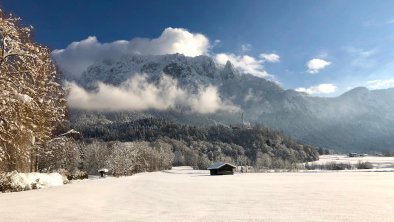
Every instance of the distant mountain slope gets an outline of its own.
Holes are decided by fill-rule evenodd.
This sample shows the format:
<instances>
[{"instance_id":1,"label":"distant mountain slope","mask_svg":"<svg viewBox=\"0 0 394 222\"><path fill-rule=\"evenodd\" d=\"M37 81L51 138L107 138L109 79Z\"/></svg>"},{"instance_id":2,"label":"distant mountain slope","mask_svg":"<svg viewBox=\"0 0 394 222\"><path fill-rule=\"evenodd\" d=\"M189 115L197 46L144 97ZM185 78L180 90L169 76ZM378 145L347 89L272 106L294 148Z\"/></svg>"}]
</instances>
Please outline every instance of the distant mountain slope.
<instances>
[{"instance_id":1,"label":"distant mountain slope","mask_svg":"<svg viewBox=\"0 0 394 222\"><path fill-rule=\"evenodd\" d=\"M380 90L371 91L362 87L351 90L338 97L332 98L313 97L291 90L284 90L274 82L248 74L239 73L229 61L224 67L216 65L213 59L207 56L187 57L179 54L171 55L131 55L99 61L88 68L76 82L87 89L94 89L97 81L117 86L133 76L142 73L147 74L150 82L158 82L161 76L165 74L177 80L179 87L196 93L199 88L211 85L217 87L221 98L231 102L242 110L219 111L213 114L197 114L175 109L168 111L157 111L110 113L71 110L72 121L75 125L82 121L123 121L127 119L136 119L149 116L167 118L173 121L194 125L204 125L223 124L227 125L240 123L240 116L243 111L246 120L252 123L260 123L267 127L283 131L292 136L311 144L340 151L370 152L388 150L394 150L394 89Z\"/></svg>"}]
</instances>

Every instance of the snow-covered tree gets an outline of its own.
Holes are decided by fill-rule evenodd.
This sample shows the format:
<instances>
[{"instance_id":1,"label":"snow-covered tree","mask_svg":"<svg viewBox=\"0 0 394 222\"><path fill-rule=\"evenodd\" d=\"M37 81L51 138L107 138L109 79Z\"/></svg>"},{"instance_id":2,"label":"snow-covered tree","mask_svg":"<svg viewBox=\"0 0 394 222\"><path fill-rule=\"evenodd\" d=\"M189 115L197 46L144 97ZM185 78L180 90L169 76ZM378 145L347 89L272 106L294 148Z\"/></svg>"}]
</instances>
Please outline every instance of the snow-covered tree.
<instances>
[{"instance_id":1,"label":"snow-covered tree","mask_svg":"<svg viewBox=\"0 0 394 222\"><path fill-rule=\"evenodd\" d=\"M39 150L42 145L51 138L55 125L64 119L66 108L64 93L60 85L56 81L56 68L50 57L50 50L32 41L32 33L33 27L22 27L20 24L20 18L7 14L0 9L0 170L7 171L13 170L26 171L36 170Z\"/></svg>"},{"instance_id":2,"label":"snow-covered tree","mask_svg":"<svg viewBox=\"0 0 394 222\"><path fill-rule=\"evenodd\" d=\"M85 144L87 145L82 146L83 149L83 153L85 157L84 160L84 170L85 170L90 174L97 174L97 170L106 167L105 163L109 156L111 155L112 149L111 147L115 146L116 144L117 143L113 144L113 142L108 143L96 140L94 140L89 144Z\"/></svg>"},{"instance_id":3,"label":"snow-covered tree","mask_svg":"<svg viewBox=\"0 0 394 222\"><path fill-rule=\"evenodd\" d=\"M57 170L62 169L66 171L71 174L78 170L79 165L81 162L81 154L80 149L81 143L79 143L72 138L64 136L60 136L53 139L49 140L42 150L40 150L40 156L38 164L40 169L45 169L49 171Z\"/></svg>"},{"instance_id":4,"label":"snow-covered tree","mask_svg":"<svg viewBox=\"0 0 394 222\"><path fill-rule=\"evenodd\" d=\"M127 142L123 143L119 142L115 143L112 148L113 150L111 154L107 159L105 164L110 170L113 175L118 176L123 176L130 175L141 172L149 172L161 170L166 169L171 169L174 156L171 150L171 145L160 140L150 143L145 141L133 142Z\"/></svg>"}]
</instances>

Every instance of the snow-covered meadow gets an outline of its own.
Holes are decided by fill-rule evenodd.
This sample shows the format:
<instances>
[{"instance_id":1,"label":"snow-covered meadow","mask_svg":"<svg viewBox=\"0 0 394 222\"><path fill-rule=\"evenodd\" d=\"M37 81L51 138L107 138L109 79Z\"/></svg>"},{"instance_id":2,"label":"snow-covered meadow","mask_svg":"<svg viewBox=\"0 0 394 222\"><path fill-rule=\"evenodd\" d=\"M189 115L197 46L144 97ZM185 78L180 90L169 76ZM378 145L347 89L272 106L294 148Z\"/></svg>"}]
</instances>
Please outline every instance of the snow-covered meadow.
<instances>
[{"instance_id":1,"label":"snow-covered meadow","mask_svg":"<svg viewBox=\"0 0 394 222\"><path fill-rule=\"evenodd\" d=\"M318 161L311 162L308 164L314 164L321 165L331 163L340 163L349 164L354 166L358 164L360 162L369 162L373 165L373 169L368 169L368 171L394 171L394 157L390 157L372 156L369 155L365 156L353 157L349 157L346 155L320 155Z\"/></svg>"},{"instance_id":2,"label":"snow-covered meadow","mask_svg":"<svg viewBox=\"0 0 394 222\"><path fill-rule=\"evenodd\" d=\"M129 177L113 178L80 181L69 185L25 192L0 194L0 213L2 221L162 221L362 221L392 221L394 217L394 172L342 172L298 173L258 173L236 174L232 176L209 176L208 171L195 171L187 167L177 167L172 170L159 172L137 174Z\"/></svg>"}]
</instances>

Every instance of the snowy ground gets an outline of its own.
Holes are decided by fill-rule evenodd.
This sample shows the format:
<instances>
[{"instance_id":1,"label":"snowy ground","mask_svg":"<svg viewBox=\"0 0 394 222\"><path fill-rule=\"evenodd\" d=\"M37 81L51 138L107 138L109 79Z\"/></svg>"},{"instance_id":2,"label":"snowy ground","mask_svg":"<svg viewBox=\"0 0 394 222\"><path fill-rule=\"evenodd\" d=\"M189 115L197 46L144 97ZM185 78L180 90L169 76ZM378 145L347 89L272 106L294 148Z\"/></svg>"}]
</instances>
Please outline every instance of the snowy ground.
<instances>
[{"instance_id":1,"label":"snowy ground","mask_svg":"<svg viewBox=\"0 0 394 222\"><path fill-rule=\"evenodd\" d=\"M356 165L359 161L364 162L368 162L372 163L375 169L378 170L394 170L394 157L382 157L376 156L354 157L349 157L345 155L321 155L323 156L319 156L319 160L318 161L314 161L313 163L318 164L325 164L330 162L343 163L354 165Z\"/></svg>"},{"instance_id":2,"label":"snowy ground","mask_svg":"<svg viewBox=\"0 0 394 222\"><path fill-rule=\"evenodd\" d=\"M295 221L393 221L394 215L394 172L332 172L310 173L262 173L238 174L231 176L209 176L207 171L194 171L187 167L181 167L165 172L144 173L129 177L87 180L63 186L23 192L0 194L0 209L1 221L161 221Z\"/></svg>"}]
</instances>

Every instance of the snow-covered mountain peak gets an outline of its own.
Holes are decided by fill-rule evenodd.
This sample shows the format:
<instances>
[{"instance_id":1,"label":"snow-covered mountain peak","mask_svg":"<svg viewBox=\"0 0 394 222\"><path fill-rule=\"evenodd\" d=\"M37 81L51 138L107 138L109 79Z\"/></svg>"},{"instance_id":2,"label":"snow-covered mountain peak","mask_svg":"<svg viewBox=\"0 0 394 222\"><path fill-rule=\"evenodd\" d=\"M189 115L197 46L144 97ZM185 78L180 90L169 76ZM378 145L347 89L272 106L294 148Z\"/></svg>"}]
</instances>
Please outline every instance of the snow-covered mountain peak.
<instances>
[{"instance_id":1,"label":"snow-covered mountain peak","mask_svg":"<svg viewBox=\"0 0 394 222\"><path fill-rule=\"evenodd\" d=\"M224 80L225 78L225 80L234 78L234 77L239 75L239 73L238 72L230 61L227 61L222 71L222 74L221 75Z\"/></svg>"},{"instance_id":2,"label":"snow-covered mountain peak","mask_svg":"<svg viewBox=\"0 0 394 222\"><path fill-rule=\"evenodd\" d=\"M92 65L77 79L75 79L78 83L86 88L93 88L97 81L113 85L118 85L137 74L146 74L152 81L156 80L165 74L175 79L183 86L190 84L195 87L198 85L220 85L225 80L231 79L237 76L242 76L229 61L225 66L217 65L212 57L202 55L195 57L188 57L181 54L155 55L139 55L133 54L112 58L108 58L103 60L97 61Z\"/></svg>"}]
</instances>

